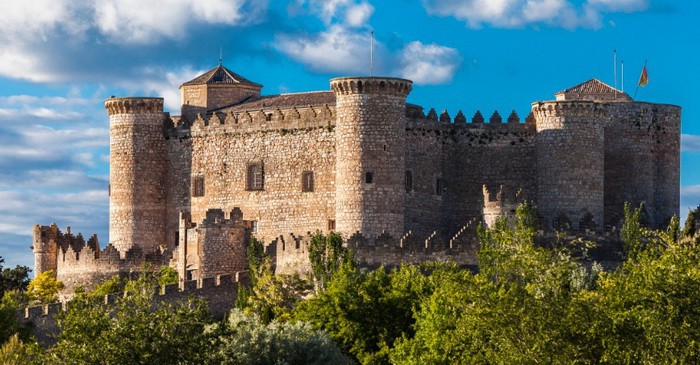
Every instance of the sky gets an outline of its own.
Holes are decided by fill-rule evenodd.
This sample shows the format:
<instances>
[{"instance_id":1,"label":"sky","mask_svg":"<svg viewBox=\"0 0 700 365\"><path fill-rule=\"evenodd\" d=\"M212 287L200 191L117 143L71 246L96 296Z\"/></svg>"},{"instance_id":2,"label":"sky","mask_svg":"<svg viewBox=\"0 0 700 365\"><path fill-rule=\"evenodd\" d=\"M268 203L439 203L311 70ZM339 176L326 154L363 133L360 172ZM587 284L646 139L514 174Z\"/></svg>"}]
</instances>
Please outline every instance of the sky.
<instances>
[{"instance_id":1,"label":"sky","mask_svg":"<svg viewBox=\"0 0 700 365\"><path fill-rule=\"evenodd\" d=\"M687 0L347 0L36 0L28 1L0 0L4 14L0 27L0 253L7 266L34 264L30 249L33 224L68 226L87 237L96 232L103 248L108 242L109 121L102 101L111 96L164 96L166 111L179 115L179 85L216 66L221 55L224 66L263 86L264 95L328 89L330 77L370 74L370 33L374 33L372 74L410 78L415 85L407 101L454 115L461 109L469 117L478 109L488 116L495 110L506 116L513 109L524 119L533 101L553 99L554 93L595 77L623 89L639 100L682 106L681 217L700 202L700 103L698 99L700 31L696 24L700 2ZM643 63L648 65L649 84L635 91ZM617 83L614 77L614 50L617 54Z\"/></svg>"}]
</instances>

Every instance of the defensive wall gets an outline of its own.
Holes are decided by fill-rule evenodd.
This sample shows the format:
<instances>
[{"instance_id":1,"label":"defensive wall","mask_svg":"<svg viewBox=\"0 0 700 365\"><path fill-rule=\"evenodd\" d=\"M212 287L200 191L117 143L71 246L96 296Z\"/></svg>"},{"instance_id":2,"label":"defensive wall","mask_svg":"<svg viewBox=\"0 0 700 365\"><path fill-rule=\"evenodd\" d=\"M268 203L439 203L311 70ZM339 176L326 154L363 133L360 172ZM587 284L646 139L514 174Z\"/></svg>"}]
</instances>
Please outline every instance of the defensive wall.
<instances>
[{"instance_id":1,"label":"defensive wall","mask_svg":"<svg viewBox=\"0 0 700 365\"><path fill-rule=\"evenodd\" d=\"M181 303L193 297L204 299L211 314L217 319L221 319L233 308L236 298L238 286L248 281L245 271L234 275L221 275L183 282L179 285L173 284L162 286L154 297L154 304L165 303L171 304ZM34 332L40 344L49 345L55 342L55 337L59 332L55 316L70 306L70 300L38 306L33 306L18 310L17 315L21 321L30 321L36 326ZM107 294L104 299L104 305L113 305L123 293Z\"/></svg>"}]
</instances>

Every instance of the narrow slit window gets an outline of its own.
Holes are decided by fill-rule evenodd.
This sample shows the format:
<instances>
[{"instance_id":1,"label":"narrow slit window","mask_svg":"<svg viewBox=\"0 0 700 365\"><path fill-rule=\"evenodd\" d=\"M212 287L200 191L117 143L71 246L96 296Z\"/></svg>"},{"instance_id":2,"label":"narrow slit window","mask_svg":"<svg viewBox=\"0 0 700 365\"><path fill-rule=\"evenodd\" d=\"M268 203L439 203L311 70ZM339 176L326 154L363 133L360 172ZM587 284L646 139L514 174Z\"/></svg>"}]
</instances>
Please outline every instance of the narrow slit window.
<instances>
[{"instance_id":1,"label":"narrow slit window","mask_svg":"<svg viewBox=\"0 0 700 365\"><path fill-rule=\"evenodd\" d=\"M435 194L439 196L441 196L444 188L443 180L442 178L438 178L436 179L435 190Z\"/></svg>"},{"instance_id":2,"label":"narrow slit window","mask_svg":"<svg viewBox=\"0 0 700 365\"><path fill-rule=\"evenodd\" d=\"M374 183L373 182L374 175L373 172L366 172L365 177L365 183L370 184Z\"/></svg>"},{"instance_id":3,"label":"narrow slit window","mask_svg":"<svg viewBox=\"0 0 700 365\"><path fill-rule=\"evenodd\" d=\"M409 193L413 191L413 181L412 172L410 171L406 171L405 174L405 188L407 193Z\"/></svg>"},{"instance_id":4,"label":"narrow slit window","mask_svg":"<svg viewBox=\"0 0 700 365\"><path fill-rule=\"evenodd\" d=\"M205 195L205 186L204 177L202 176L195 176L193 180L192 195L195 197L201 197Z\"/></svg>"},{"instance_id":5,"label":"narrow slit window","mask_svg":"<svg viewBox=\"0 0 700 365\"><path fill-rule=\"evenodd\" d=\"M332 219L330 220L328 220L328 231L334 231L336 228L336 221Z\"/></svg>"},{"instance_id":6,"label":"narrow slit window","mask_svg":"<svg viewBox=\"0 0 700 365\"><path fill-rule=\"evenodd\" d=\"M312 171L306 171L302 173L302 192L313 192L314 190L314 176Z\"/></svg>"}]
</instances>

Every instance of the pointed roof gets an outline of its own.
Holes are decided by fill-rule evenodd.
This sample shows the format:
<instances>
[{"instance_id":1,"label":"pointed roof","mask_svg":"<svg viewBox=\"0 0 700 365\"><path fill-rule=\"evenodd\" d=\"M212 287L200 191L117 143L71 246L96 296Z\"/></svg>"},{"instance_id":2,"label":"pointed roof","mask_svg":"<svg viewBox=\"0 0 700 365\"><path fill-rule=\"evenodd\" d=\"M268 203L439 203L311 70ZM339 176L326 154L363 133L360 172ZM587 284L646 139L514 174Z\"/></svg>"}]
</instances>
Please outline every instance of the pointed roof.
<instances>
[{"instance_id":1,"label":"pointed roof","mask_svg":"<svg viewBox=\"0 0 700 365\"><path fill-rule=\"evenodd\" d=\"M634 101L629 95L606 84L595 78L592 79L559 92L555 93L556 99L559 100L584 100L607 101Z\"/></svg>"},{"instance_id":2,"label":"pointed roof","mask_svg":"<svg viewBox=\"0 0 700 365\"><path fill-rule=\"evenodd\" d=\"M195 78L182 84L181 86L192 85L219 84L235 84L252 86L257 87L262 87L262 85L253 82L243 77L220 65Z\"/></svg>"}]
</instances>

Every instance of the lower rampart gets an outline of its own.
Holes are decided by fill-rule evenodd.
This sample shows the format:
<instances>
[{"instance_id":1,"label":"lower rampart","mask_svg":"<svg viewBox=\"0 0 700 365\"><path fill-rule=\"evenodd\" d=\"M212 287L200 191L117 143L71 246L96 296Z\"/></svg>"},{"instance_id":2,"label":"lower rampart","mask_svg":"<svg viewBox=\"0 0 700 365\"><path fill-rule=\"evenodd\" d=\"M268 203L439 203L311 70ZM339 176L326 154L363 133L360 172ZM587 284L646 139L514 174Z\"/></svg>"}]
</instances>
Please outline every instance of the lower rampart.
<instances>
[{"instance_id":1,"label":"lower rampart","mask_svg":"<svg viewBox=\"0 0 700 365\"><path fill-rule=\"evenodd\" d=\"M234 275L222 275L198 280L186 281L179 284L164 285L154 297L154 303L181 303L192 297L200 298L206 301L210 313L217 319L223 318L233 307L236 298L238 286L247 283L247 276L245 272L241 272ZM56 319L56 315L71 305L68 301L39 306L28 307L18 311L17 315L21 321L31 321L35 326L35 335L40 343L46 345L53 344L56 340L56 336L59 332ZM122 293L105 295L104 304L114 304Z\"/></svg>"}]
</instances>

